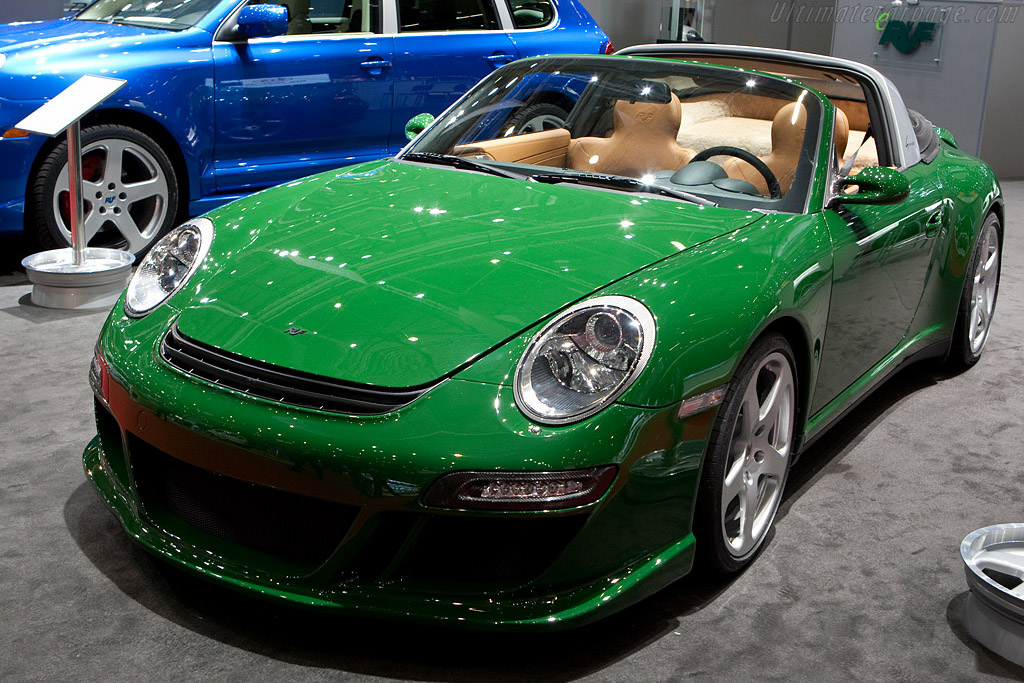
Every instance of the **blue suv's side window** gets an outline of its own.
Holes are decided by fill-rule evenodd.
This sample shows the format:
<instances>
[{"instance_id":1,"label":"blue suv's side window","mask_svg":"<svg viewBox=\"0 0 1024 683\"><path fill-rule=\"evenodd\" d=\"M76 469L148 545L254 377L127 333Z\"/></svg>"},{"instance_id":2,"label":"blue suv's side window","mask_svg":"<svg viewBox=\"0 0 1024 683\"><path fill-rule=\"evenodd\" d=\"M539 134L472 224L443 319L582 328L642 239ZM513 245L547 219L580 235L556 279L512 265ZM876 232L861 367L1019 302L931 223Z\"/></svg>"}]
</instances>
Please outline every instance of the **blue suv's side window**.
<instances>
[{"instance_id":1,"label":"blue suv's side window","mask_svg":"<svg viewBox=\"0 0 1024 683\"><path fill-rule=\"evenodd\" d=\"M549 25L555 16L555 10L550 0L509 0L514 23L516 29L525 29L540 28Z\"/></svg>"},{"instance_id":2,"label":"blue suv's side window","mask_svg":"<svg viewBox=\"0 0 1024 683\"><path fill-rule=\"evenodd\" d=\"M496 30L502 29L492 0L398 0L399 18L399 29L401 33L418 32Z\"/></svg>"},{"instance_id":3,"label":"blue suv's side window","mask_svg":"<svg viewBox=\"0 0 1024 683\"><path fill-rule=\"evenodd\" d=\"M288 8L289 18L288 35L298 35L328 33L380 33L380 0L271 0L276 4L280 4Z\"/></svg>"}]
</instances>

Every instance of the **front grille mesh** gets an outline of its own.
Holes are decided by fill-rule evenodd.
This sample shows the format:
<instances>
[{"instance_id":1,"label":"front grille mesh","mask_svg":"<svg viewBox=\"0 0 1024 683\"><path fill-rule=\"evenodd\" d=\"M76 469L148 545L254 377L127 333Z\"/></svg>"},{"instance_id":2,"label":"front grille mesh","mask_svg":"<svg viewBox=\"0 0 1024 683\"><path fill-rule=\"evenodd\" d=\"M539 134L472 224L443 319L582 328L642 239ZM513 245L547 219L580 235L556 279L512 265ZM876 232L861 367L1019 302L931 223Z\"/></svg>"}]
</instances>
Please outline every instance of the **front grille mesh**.
<instances>
[{"instance_id":1,"label":"front grille mesh","mask_svg":"<svg viewBox=\"0 0 1024 683\"><path fill-rule=\"evenodd\" d=\"M380 415L396 410L413 402L436 384L407 388L387 388L353 383L294 370L252 359L205 344L182 334L175 323L164 339L160 348L161 357L172 366L185 373L254 396L286 404L326 411L357 415Z\"/></svg>"},{"instance_id":2,"label":"front grille mesh","mask_svg":"<svg viewBox=\"0 0 1024 683\"><path fill-rule=\"evenodd\" d=\"M226 541L285 561L309 570L321 565L338 546L357 516L359 507L309 497L235 479L183 462L130 434L128 440L138 493L147 511L165 525L175 519L188 526Z\"/></svg>"}]
</instances>

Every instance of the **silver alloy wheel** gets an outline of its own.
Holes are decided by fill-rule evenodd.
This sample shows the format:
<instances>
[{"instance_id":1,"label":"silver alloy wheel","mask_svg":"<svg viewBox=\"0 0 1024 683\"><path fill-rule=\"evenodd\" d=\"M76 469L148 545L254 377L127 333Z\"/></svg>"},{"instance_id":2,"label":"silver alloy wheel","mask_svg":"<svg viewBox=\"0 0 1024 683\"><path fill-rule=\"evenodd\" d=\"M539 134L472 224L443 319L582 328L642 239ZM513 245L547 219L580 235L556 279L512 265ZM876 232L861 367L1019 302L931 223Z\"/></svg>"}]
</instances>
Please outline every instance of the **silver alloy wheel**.
<instances>
[{"instance_id":1,"label":"silver alloy wheel","mask_svg":"<svg viewBox=\"0 0 1024 683\"><path fill-rule=\"evenodd\" d=\"M721 493L721 530L727 551L736 558L747 556L759 546L773 519L779 505L788 467L795 420L795 385L793 371L789 360L783 353L775 351L764 358L746 386L731 438Z\"/></svg>"},{"instance_id":2,"label":"silver alloy wheel","mask_svg":"<svg viewBox=\"0 0 1024 683\"><path fill-rule=\"evenodd\" d=\"M1000 246L996 221L987 221L979 246L981 251L973 276L970 316L969 339L972 354L978 355L982 352L988 337L995 305L997 288L999 278L1000 256L999 252Z\"/></svg>"},{"instance_id":3,"label":"silver alloy wheel","mask_svg":"<svg viewBox=\"0 0 1024 683\"><path fill-rule=\"evenodd\" d=\"M87 165L92 154L94 159L102 155L102 163L98 173L83 181L83 195L86 205L84 227L88 244L101 232L107 236L103 243L137 253L146 248L159 234L169 209L169 192L167 180L157 161L149 151L134 142L116 138L105 138L85 145L83 151L83 166ZM66 163L58 176L52 197L52 206L58 229L67 242L71 243L70 227L64 218L69 208L61 203L67 201L69 183Z\"/></svg>"},{"instance_id":4,"label":"silver alloy wheel","mask_svg":"<svg viewBox=\"0 0 1024 683\"><path fill-rule=\"evenodd\" d=\"M540 114L530 118L520 125L517 134L522 134L538 132L558 129L564 127L565 121L563 118L553 114Z\"/></svg>"}]
</instances>

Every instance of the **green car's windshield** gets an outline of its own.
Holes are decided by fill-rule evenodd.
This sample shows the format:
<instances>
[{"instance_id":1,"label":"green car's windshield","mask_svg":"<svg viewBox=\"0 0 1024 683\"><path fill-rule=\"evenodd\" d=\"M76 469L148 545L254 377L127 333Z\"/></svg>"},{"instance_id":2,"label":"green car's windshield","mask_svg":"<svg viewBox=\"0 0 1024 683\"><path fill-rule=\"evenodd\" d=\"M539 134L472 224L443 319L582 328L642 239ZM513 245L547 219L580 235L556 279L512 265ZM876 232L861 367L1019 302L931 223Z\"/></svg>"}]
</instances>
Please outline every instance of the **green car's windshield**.
<instances>
[{"instance_id":1,"label":"green car's windshield","mask_svg":"<svg viewBox=\"0 0 1024 683\"><path fill-rule=\"evenodd\" d=\"M408 148L409 161L430 163L430 155L463 158L518 174L523 181L562 182L598 189L650 193L683 199L689 194L728 207L803 212L817 165L823 106L819 95L796 83L747 71L684 62L608 57L554 57L521 61L502 69L482 82Z\"/></svg>"},{"instance_id":2,"label":"green car's windshield","mask_svg":"<svg viewBox=\"0 0 1024 683\"><path fill-rule=\"evenodd\" d=\"M190 28L203 18L221 0L99 0L75 16L75 20L120 23L171 30L181 30Z\"/></svg>"}]
</instances>

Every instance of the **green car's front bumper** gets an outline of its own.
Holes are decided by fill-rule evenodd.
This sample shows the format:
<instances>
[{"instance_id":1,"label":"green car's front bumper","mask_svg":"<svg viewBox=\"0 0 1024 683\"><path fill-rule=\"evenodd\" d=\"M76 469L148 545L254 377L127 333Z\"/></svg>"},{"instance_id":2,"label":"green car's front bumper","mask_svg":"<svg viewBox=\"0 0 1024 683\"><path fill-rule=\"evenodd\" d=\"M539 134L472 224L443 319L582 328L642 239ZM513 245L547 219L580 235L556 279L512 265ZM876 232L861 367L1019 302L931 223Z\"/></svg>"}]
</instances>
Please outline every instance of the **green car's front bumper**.
<instances>
[{"instance_id":1,"label":"green car's front bumper","mask_svg":"<svg viewBox=\"0 0 1024 683\"><path fill-rule=\"evenodd\" d=\"M96 404L98 435L85 450L85 471L130 535L154 554L222 584L273 599L379 617L463 624L479 628L562 627L584 624L641 599L690 571L694 547L691 520L704 449L715 410L679 422L675 406L658 410L615 405L581 424L537 430L515 407L510 387L451 378L408 406L380 417L353 417L295 408L219 388L173 369L160 358L157 348L134 340L161 339L168 320L110 320L100 340L105 373ZM478 511L430 508L421 503L423 492L443 474L460 471L559 471L615 464L616 480L599 500L576 508L554 511Z\"/></svg>"}]
</instances>

